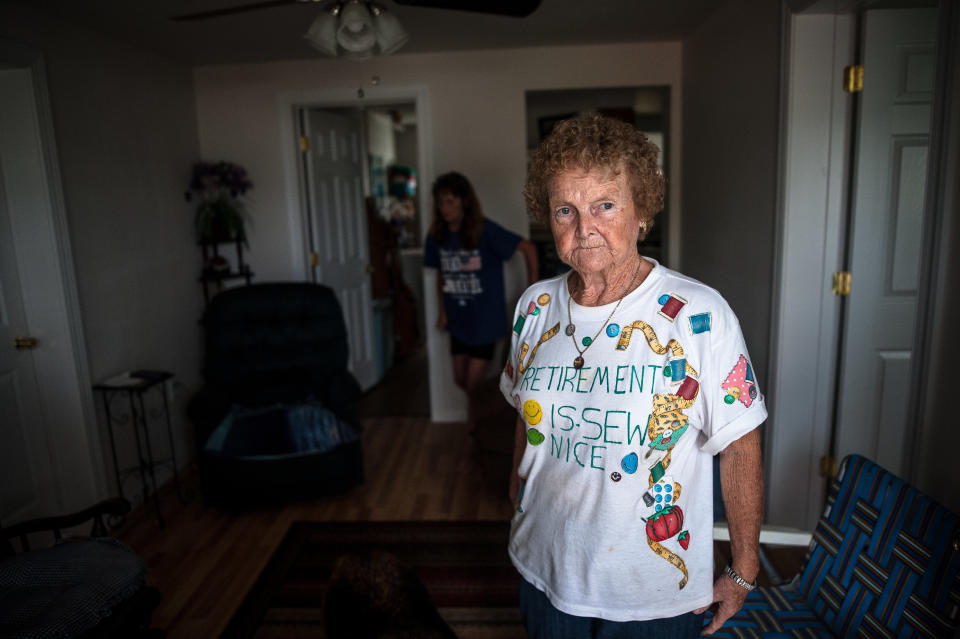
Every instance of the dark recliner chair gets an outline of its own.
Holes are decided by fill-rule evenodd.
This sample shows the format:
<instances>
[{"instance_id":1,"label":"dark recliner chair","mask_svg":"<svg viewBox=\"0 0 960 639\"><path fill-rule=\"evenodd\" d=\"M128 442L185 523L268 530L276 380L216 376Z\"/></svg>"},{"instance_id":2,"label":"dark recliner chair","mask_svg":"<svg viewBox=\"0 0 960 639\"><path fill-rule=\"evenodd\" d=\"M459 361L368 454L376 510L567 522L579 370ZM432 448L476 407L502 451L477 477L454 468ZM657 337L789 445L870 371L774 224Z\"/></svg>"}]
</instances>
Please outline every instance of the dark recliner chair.
<instances>
[{"instance_id":1,"label":"dark recliner chair","mask_svg":"<svg viewBox=\"0 0 960 639\"><path fill-rule=\"evenodd\" d=\"M187 411L195 426L201 486L205 501L238 506L261 502L342 492L363 481L362 454L355 408L362 391L347 367L348 349L347 331L339 303L330 287L308 283L265 283L225 290L212 300L202 320L205 331L204 386L191 400Z\"/></svg>"}]
</instances>

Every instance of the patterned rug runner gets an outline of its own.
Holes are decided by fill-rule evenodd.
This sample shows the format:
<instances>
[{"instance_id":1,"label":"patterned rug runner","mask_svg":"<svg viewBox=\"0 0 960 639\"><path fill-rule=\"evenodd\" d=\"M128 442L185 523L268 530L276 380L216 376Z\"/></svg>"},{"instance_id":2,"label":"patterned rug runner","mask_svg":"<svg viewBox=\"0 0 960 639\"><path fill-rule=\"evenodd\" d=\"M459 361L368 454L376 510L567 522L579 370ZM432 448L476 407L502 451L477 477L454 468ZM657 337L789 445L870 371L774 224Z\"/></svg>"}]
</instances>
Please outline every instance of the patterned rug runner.
<instances>
[{"instance_id":1,"label":"patterned rug runner","mask_svg":"<svg viewBox=\"0 0 960 639\"><path fill-rule=\"evenodd\" d=\"M507 556L508 522L365 522L347 523L295 522L290 528L284 540L222 635L226 639L271 639L308 636L325 637L323 604L334 564L343 555L383 551L395 555L401 566L412 571L423 585L440 614L460 639L526 639L517 604L518 577Z\"/></svg>"}]
</instances>

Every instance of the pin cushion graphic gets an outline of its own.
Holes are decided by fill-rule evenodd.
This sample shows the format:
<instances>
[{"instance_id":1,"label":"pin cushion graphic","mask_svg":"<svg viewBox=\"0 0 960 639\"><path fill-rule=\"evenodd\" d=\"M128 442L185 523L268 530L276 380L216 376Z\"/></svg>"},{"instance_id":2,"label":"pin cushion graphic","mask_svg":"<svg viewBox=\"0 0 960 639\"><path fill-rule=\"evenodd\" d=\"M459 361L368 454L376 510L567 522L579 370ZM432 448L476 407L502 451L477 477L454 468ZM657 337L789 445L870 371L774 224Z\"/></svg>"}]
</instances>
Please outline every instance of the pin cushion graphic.
<instances>
[{"instance_id":1,"label":"pin cushion graphic","mask_svg":"<svg viewBox=\"0 0 960 639\"><path fill-rule=\"evenodd\" d=\"M540 404L535 400L530 399L523 403L523 416L527 423L533 426L537 425L541 421L543 413Z\"/></svg>"},{"instance_id":2,"label":"pin cushion graphic","mask_svg":"<svg viewBox=\"0 0 960 639\"><path fill-rule=\"evenodd\" d=\"M528 306L527 311L527 316L532 315L534 316L539 315L540 310L539 309L535 302L531 301Z\"/></svg>"},{"instance_id":3,"label":"pin cushion graphic","mask_svg":"<svg viewBox=\"0 0 960 639\"><path fill-rule=\"evenodd\" d=\"M659 542L670 538L680 533L683 527L683 514L682 509L678 506L670 505L665 507L650 517L646 522L646 532L649 539Z\"/></svg>"},{"instance_id":4,"label":"pin cushion graphic","mask_svg":"<svg viewBox=\"0 0 960 639\"><path fill-rule=\"evenodd\" d=\"M723 382L722 387L727 392L724 398L725 403L732 404L738 400L745 406L749 408L758 394L752 366L742 353L736 364Z\"/></svg>"}]
</instances>

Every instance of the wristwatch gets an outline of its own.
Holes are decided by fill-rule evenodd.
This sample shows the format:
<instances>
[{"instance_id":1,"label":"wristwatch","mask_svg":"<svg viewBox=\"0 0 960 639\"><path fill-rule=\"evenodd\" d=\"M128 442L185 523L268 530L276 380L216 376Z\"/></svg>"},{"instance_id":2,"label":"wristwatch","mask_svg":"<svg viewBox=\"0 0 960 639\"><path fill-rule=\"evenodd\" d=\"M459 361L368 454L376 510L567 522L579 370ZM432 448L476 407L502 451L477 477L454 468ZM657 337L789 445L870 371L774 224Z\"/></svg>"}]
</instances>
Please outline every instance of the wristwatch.
<instances>
[{"instance_id":1,"label":"wristwatch","mask_svg":"<svg viewBox=\"0 0 960 639\"><path fill-rule=\"evenodd\" d=\"M739 586L748 591L753 591L757 586L756 580L752 583L748 582L739 575L732 567L729 563L724 569L724 573Z\"/></svg>"}]
</instances>

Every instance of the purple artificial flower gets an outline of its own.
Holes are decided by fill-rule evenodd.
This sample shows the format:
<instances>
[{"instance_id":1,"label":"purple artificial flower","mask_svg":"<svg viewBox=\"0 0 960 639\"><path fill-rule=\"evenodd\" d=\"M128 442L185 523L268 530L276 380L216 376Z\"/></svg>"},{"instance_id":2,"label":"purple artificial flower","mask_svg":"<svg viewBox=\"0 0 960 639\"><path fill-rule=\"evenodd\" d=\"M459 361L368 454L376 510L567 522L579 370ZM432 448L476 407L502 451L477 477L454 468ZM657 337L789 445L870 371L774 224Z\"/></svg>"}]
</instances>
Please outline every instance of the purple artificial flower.
<instances>
[{"instance_id":1,"label":"purple artificial flower","mask_svg":"<svg viewBox=\"0 0 960 639\"><path fill-rule=\"evenodd\" d=\"M253 185L243 168L230 162L221 161L216 163L199 162L194 165L189 186L190 191L199 193L206 197L213 197L228 195L233 198L245 195L248 190L252 189Z\"/></svg>"}]
</instances>

